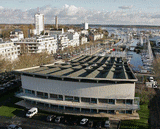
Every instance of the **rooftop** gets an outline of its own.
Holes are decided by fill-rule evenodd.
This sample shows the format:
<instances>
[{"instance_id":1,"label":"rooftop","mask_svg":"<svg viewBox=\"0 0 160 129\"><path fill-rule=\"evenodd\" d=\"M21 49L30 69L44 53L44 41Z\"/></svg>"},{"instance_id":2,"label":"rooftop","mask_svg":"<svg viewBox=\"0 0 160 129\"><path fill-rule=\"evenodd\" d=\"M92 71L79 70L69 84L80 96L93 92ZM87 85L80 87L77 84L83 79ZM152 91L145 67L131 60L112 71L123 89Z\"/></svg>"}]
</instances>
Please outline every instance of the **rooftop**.
<instances>
[{"instance_id":1,"label":"rooftop","mask_svg":"<svg viewBox=\"0 0 160 129\"><path fill-rule=\"evenodd\" d=\"M103 82L105 83L106 81L117 82L133 82L137 81L137 80L127 63L128 62L123 61L122 57L113 57L95 56L84 55L68 62L60 64L58 63L53 64L55 65L48 65L31 68L23 69L14 71L17 73L24 74L24 75L45 77L55 79L67 80L78 81L84 81L86 82L91 80L92 81L99 82Z\"/></svg>"}]
</instances>

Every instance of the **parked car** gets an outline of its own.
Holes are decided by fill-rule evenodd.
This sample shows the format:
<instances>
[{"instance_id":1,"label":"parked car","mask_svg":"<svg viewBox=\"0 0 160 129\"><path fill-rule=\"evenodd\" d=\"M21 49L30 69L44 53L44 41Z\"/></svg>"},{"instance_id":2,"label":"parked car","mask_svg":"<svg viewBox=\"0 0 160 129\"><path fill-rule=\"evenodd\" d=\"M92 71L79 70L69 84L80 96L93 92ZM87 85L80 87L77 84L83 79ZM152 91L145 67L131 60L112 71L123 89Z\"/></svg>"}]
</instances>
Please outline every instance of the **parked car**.
<instances>
[{"instance_id":1,"label":"parked car","mask_svg":"<svg viewBox=\"0 0 160 129\"><path fill-rule=\"evenodd\" d=\"M57 116L55 120L56 123L60 123L62 118L64 117L61 116Z\"/></svg>"},{"instance_id":2,"label":"parked car","mask_svg":"<svg viewBox=\"0 0 160 129\"><path fill-rule=\"evenodd\" d=\"M29 110L28 111L26 114L26 117L32 118L34 115L38 113L38 108L34 107Z\"/></svg>"},{"instance_id":3,"label":"parked car","mask_svg":"<svg viewBox=\"0 0 160 129\"><path fill-rule=\"evenodd\" d=\"M106 120L104 124L104 127L109 128L110 126L110 121L108 120Z\"/></svg>"},{"instance_id":4,"label":"parked car","mask_svg":"<svg viewBox=\"0 0 160 129\"><path fill-rule=\"evenodd\" d=\"M87 124L88 120L87 118L83 118L80 122L80 125L84 125Z\"/></svg>"},{"instance_id":5,"label":"parked car","mask_svg":"<svg viewBox=\"0 0 160 129\"><path fill-rule=\"evenodd\" d=\"M22 129L22 128L16 125L12 124L13 125L10 125L6 128L11 129Z\"/></svg>"},{"instance_id":6,"label":"parked car","mask_svg":"<svg viewBox=\"0 0 160 129\"><path fill-rule=\"evenodd\" d=\"M49 121L51 121L55 119L57 117L54 115L51 115L47 116L46 120Z\"/></svg>"},{"instance_id":7,"label":"parked car","mask_svg":"<svg viewBox=\"0 0 160 129\"><path fill-rule=\"evenodd\" d=\"M150 82L154 81L154 79L155 78L151 77L149 78Z\"/></svg>"},{"instance_id":8,"label":"parked car","mask_svg":"<svg viewBox=\"0 0 160 129\"><path fill-rule=\"evenodd\" d=\"M98 122L96 127L98 128L96 129L101 129L102 125L102 123L100 122Z\"/></svg>"}]
</instances>

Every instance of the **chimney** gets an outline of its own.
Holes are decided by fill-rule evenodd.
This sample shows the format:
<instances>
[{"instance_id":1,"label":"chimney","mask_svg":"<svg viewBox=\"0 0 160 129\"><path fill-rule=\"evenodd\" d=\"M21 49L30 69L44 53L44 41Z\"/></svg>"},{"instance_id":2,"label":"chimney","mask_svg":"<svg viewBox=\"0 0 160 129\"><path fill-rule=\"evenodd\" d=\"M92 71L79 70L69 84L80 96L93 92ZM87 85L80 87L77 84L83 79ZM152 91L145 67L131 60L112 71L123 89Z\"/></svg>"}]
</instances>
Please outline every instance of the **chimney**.
<instances>
[{"instance_id":1,"label":"chimney","mask_svg":"<svg viewBox=\"0 0 160 129\"><path fill-rule=\"evenodd\" d=\"M58 31L58 17L56 15L55 20L55 26Z\"/></svg>"}]
</instances>

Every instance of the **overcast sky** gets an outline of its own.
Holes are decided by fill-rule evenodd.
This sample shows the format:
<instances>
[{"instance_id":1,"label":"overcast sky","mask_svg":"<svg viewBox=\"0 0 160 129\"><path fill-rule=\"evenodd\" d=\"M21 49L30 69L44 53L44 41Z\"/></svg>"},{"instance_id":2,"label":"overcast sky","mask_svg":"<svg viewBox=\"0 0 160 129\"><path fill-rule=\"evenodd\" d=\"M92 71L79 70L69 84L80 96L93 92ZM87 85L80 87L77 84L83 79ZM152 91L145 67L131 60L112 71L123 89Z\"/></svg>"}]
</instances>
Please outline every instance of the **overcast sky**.
<instances>
[{"instance_id":1,"label":"overcast sky","mask_svg":"<svg viewBox=\"0 0 160 129\"><path fill-rule=\"evenodd\" d=\"M48 24L54 24L55 22L54 20L56 15L58 16L60 25L61 24L79 24L85 21L89 23L90 24L107 24L140 25L160 25L160 0L0 0L0 23L34 23L34 15L37 11L39 6L39 11L44 14L45 18L45 23Z\"/></svg>"}]
</instances>

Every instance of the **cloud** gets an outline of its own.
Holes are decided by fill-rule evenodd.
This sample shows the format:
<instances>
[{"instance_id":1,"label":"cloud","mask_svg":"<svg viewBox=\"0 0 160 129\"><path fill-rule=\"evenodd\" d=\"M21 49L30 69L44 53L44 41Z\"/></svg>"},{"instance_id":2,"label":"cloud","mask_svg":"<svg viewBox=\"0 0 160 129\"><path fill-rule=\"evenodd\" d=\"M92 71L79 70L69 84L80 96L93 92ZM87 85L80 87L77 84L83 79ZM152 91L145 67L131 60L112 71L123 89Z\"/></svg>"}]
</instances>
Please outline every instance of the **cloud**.
<instances>
[{"instance_id":1,"label":"cloud","mask_svg":"<svg viewBox=\"0 0 160 129\"><path fill-rule=\"evenodd\" d=\"M40 7L40 13L43 13L45 17L45 24L54 24L55 22L55 16L59 16L58 17L59 24L80 24L85 21L89 23L90 24L113 24L132 25L160 25L160 12L148 13L149 12L138 11L130 10L132 11L118 10L114 10L110 12L103 10L104 11L94 10L88 10L82 7L77 7L73 5L69 5L65 4L62 8L57 8L50 5L45 5L47 6ZM11 9L0 7L0 23L11 23L24 24L22 23L30 24L34 23L34 16L37 12L37 8L31 9L30 9L23 11L19 9Z\"/></svg>"},{"instance_id":2,"label":"cloud","mask_svg":"<svg viewBox=\"0 0 160 129\"><path fill-rule=\"evenodd\" d=\"M129 9L133 8L133 5L129 6L120 6L117 8L124 9Z\"/></svg>"}]
</instances>

